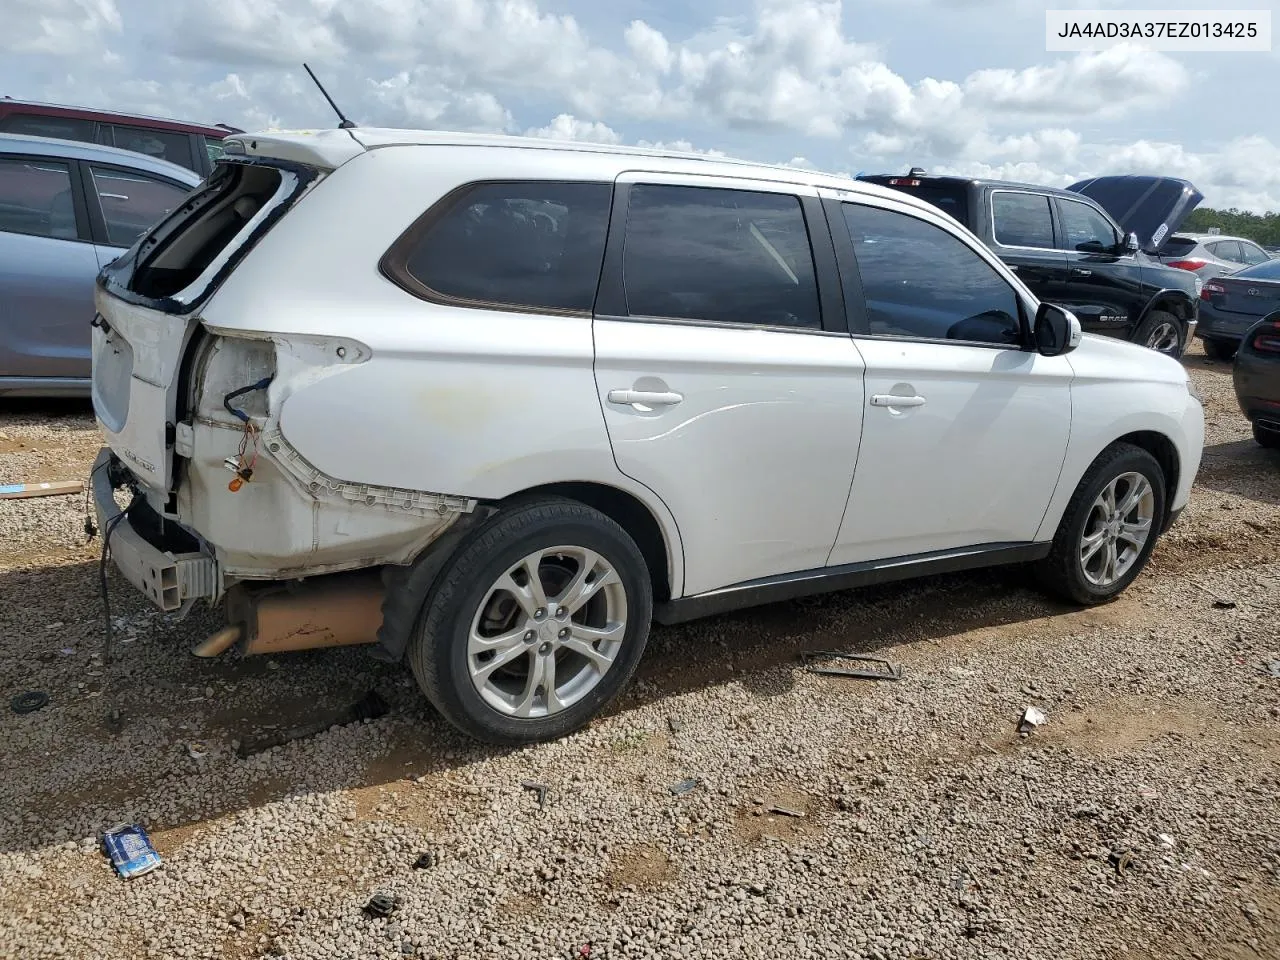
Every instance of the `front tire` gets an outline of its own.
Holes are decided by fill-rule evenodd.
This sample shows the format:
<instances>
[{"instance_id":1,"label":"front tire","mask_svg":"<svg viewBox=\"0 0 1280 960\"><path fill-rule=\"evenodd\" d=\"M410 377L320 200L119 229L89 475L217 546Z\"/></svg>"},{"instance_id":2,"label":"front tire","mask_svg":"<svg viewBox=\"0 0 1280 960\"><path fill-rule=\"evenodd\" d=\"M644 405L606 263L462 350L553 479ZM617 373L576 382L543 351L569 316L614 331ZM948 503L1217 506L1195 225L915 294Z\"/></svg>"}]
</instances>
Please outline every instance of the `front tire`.
<instances>
[{"instance_id":1,"label":"front tire","mask_svg":"<svg viewBox=\"0 0 1280 960\"><path fill-rule=\"evenodd\" d=\"M420 687L442 715L465 734L494 744L513 745L555 739L583 727L621 691L636 669L646 643L652 615L652 594L649 574L640 550L625 530L604 514L574 501L550 498L526 502L499 513L450 558L430 594L409 650L409 660Z\"/></svg>"},{"instance_id":2,"label":"front tire","mask_svg":"<svg viewBox=\"0 0 1280 960\"><path fill-rule=\"evenodd\" d=\"M1237 351L1238 345L1236 341L1210 337L1203 337L1202 343L1205 356L1212 360L1224 362L1228 362L1233 359Z\"/></svg>"},{"instance_id":3,"label":"front tire","mask_svg":"<svg viewBox=\"0 0 1280 960\"><path fill-rule=\"evenodd\" d=\"M1043 588L1061 599L1085 606L1108 602L1128 587L1144 568L1157 539L1165 516L1166 484L1160 465L1147 451L1127 443L1115 443L1098 456L1081 481L1063 515L1049 555L1037 565L1036 573Z\"/></svg>"},{"instance_id":4,"label":"front tire","mask_svg":"<svg viewBox=\"0 0 1280 960\"><path fill-rule=\"evenodd\" d=\"M1174 315L1162 310L1151 310L1139 325L1133 336L1133 341L1179 360L1185 350L1186 325Z\"/></svg>"}]
</instances>

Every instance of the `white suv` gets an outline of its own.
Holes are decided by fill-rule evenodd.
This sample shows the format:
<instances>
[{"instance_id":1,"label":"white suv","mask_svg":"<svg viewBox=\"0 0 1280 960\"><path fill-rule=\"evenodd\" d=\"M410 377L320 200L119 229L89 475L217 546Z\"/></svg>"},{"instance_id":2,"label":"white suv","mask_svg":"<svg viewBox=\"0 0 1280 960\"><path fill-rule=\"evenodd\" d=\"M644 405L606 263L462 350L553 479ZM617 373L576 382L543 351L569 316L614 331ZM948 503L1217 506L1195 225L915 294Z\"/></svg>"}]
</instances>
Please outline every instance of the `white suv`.
<instances>
[{"instance_id":1,"label":"white suv","mask_svg":"<svg viewBox=\"0 0 1280 960\"><path fill-rule=\"evenodd\" d=\"M1081 604L1109 600L1137 577L1157 539L1186 504L1203 443L1203 410L1178 362L1128 343L1081 335L1074 317L1037 300L982 243L944 214L899 192L801 170L599 146L492 137L360 129L303 134L235 135L209 183L100 275L94 336L94 405L108 443L93 471L94 496L116 566L164 610L226 600L230 626L196 648L211 656L239 641L247 653L367 641L376 657L409 661L425 693L449 720L473 736L508 744L556 737L583 725L619 692L638 664L652 620L666 623L821 591L993 564L1033 562L1050 591ZM118 487L134 492L126 512L113 499Z\"/></svg>"}]
</instances>

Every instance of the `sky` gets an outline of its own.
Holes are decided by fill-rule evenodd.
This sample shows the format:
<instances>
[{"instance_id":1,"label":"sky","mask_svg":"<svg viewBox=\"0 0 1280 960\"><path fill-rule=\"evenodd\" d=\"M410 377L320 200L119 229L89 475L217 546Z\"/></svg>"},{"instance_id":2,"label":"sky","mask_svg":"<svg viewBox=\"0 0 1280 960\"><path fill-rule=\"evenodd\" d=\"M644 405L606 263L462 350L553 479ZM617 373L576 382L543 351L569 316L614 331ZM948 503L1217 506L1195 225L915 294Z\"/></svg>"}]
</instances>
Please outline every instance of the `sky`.
<instances>
[{"instance_id":1,"label":"sky","mask_svg":"<svg viewBox=\"0 0 1280 960\"><path fill-rule=\"evenodd\" d=\"M361 125L500 132L694 150L849 174L925 168L930 172L1006 178L1062 186L1091 175L1151 172L1190 179L1205 194L1205 206L1280 212L1280 113L1270 100L1280 89L1280 53L1168 53L1128 46L1090 53L1046 53L1045 8L1167 9L1194 6L1177 0L705 0L700 4L662 0L166 0L0 0L0 96L109 108L254 129L326 127L337 121L300 66L308 61L347 115ZM1271 9L1271 0L1231 0L1234 9Z\"/></svg>"}]
</instances>

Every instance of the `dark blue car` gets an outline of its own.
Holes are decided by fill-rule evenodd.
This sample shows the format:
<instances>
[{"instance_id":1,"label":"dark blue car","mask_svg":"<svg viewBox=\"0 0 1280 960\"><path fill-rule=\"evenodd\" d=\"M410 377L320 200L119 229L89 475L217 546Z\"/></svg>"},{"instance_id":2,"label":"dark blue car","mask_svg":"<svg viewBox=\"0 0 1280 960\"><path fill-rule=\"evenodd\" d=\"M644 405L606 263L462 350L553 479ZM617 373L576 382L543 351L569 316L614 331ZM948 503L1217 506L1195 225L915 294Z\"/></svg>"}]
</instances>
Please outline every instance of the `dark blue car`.
<instances>
[{"instance_id":1,"label":"dark blue car","mask_svg":"<svg viewBox=\"0 0 1280 960\"><path fill-rule=\"evenodd\" d=\"M1201 292L1198 335L1202 339L1205 354L1213 359L1230 360L1235 354L1245 334L1259 319L1280 309L1280 260L1268 260L1233 273L1206 281Z\"/></svg>"}]
</instances>

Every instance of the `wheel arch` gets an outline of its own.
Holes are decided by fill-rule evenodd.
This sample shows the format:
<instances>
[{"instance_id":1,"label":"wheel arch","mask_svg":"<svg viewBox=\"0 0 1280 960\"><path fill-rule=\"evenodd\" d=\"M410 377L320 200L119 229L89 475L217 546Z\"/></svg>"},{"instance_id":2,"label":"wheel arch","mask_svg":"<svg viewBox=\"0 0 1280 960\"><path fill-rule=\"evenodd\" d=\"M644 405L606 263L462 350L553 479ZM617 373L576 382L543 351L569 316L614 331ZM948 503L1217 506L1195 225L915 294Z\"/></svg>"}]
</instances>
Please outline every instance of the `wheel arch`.
<instances>
[{"instance_id":1,"label":"wheel arch","mask_svg":"<svg viewBox=\"0 0 1280 960\"><path fill-rule=\"evenodd\" d=\"M1190 321L1195 317L1196 305L1192 297L1184 291L1173 289L1162 289L1150 298L1136 322L1135 327L1143 322L1153 311L1160 310L1170 313L1185 323Z\"/></svg>"},{"instance_id":2,"label":"wheel arch","mask_svg":"<svg viewBox=\"0 0 1280 960\"><path fill-rule=\"evenodd\" d=\"M551 483L527 489L504 499L499 505L546 496L561 497L582 503L601 512L620 525L636 543L644 557L649 574L655 602L670 600L679 583L679 541L665 533L661 522L650 507L634 494L616 487L597 482L572 481Z\"/></svg>"}]
</instances>

